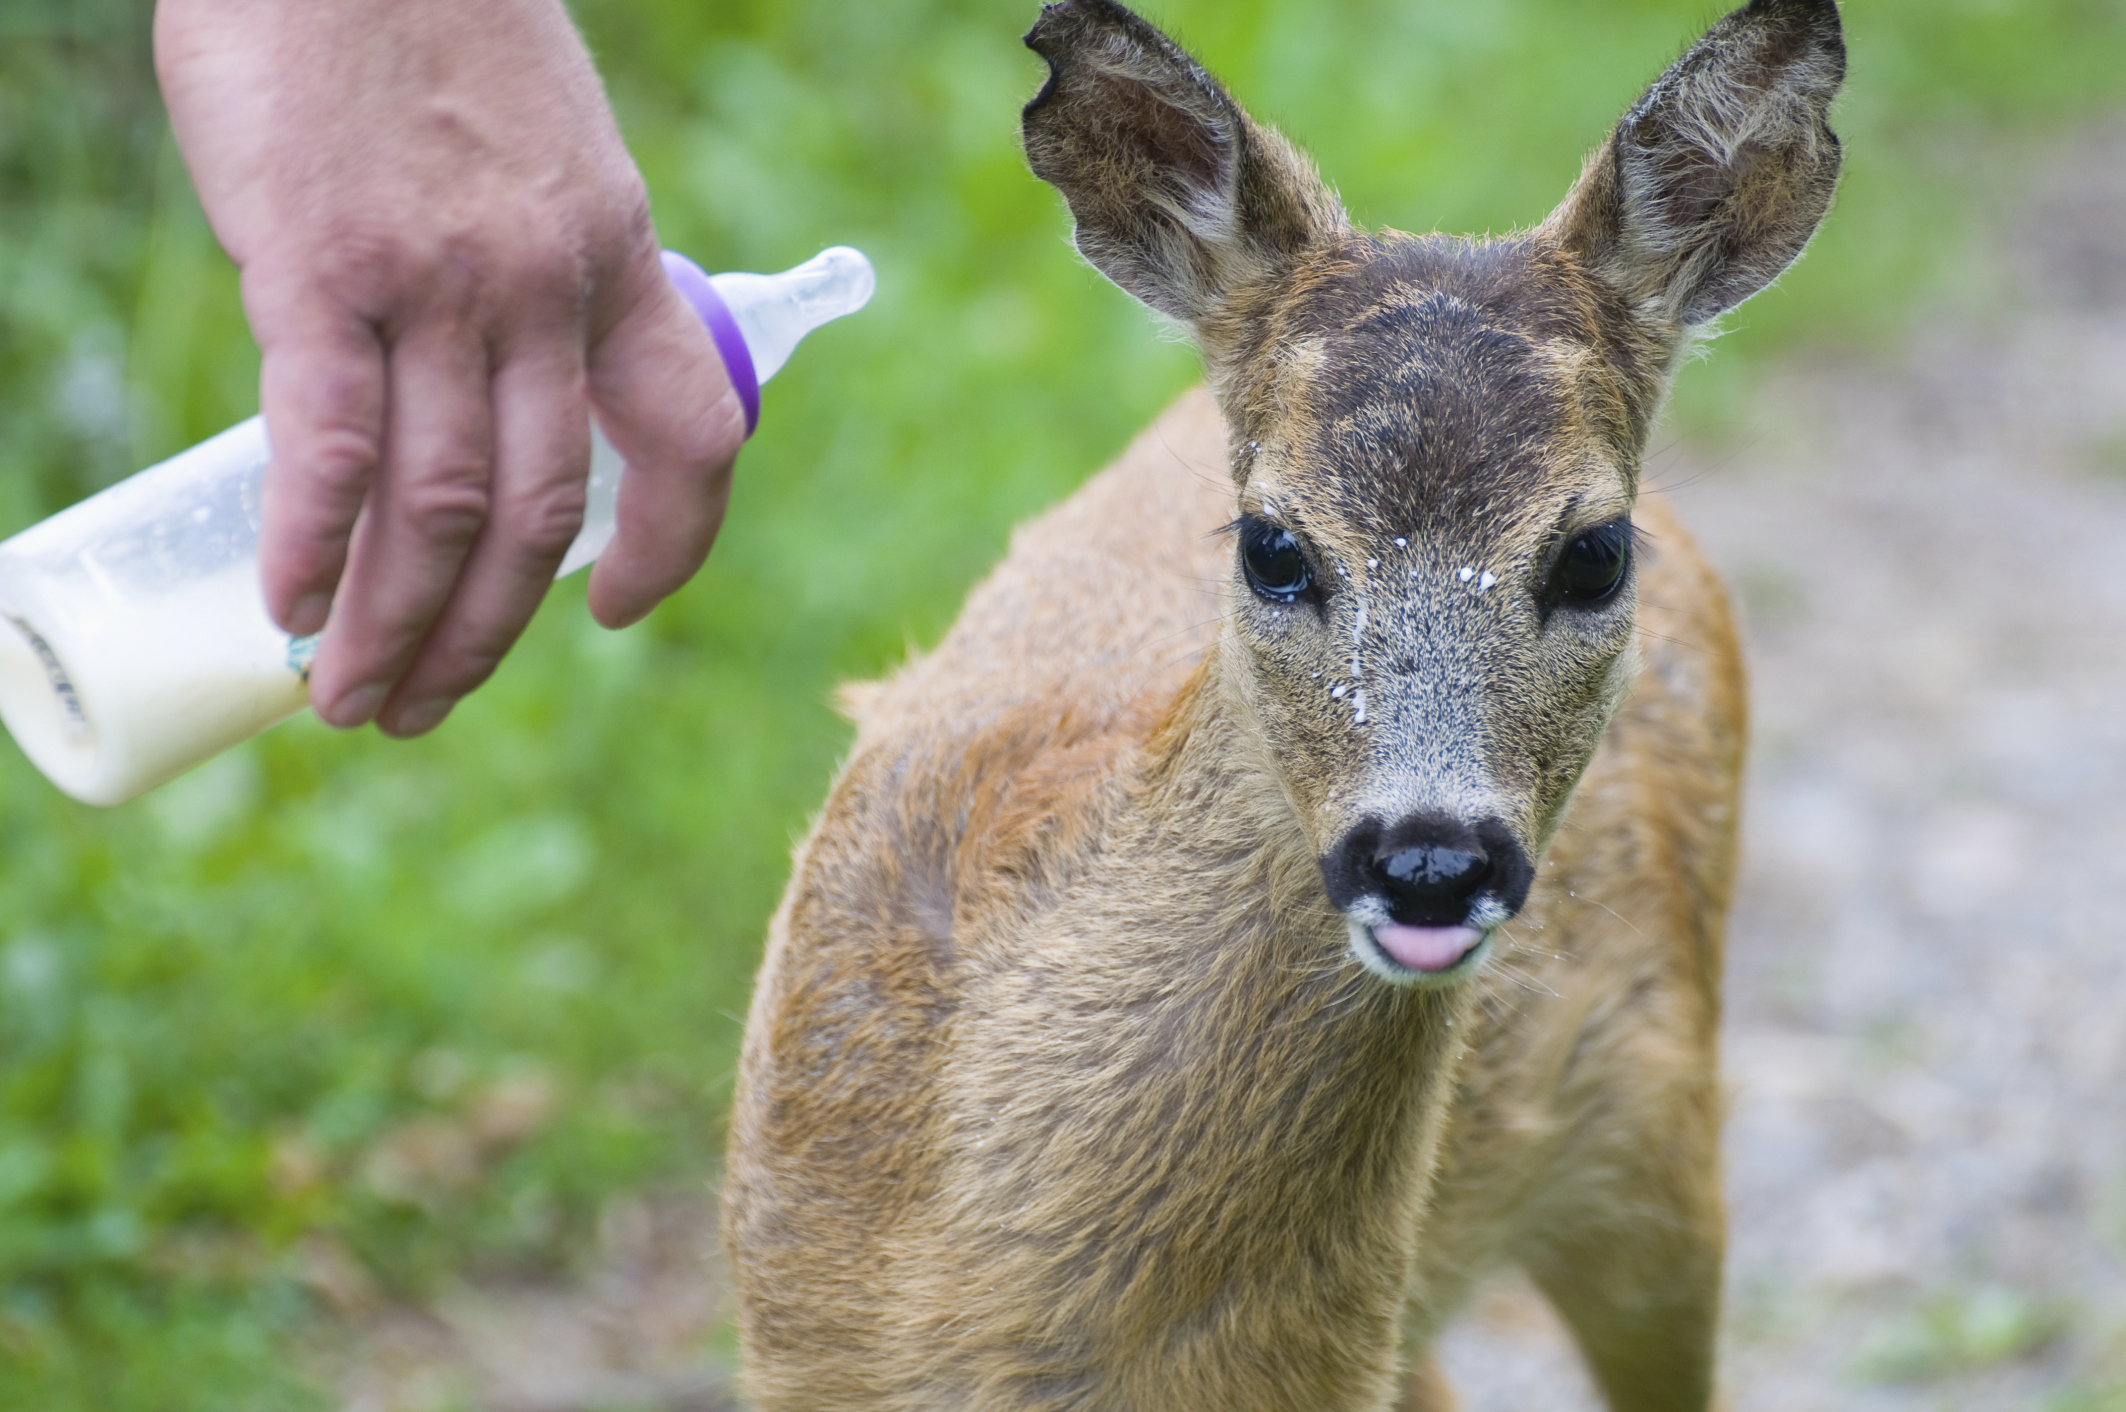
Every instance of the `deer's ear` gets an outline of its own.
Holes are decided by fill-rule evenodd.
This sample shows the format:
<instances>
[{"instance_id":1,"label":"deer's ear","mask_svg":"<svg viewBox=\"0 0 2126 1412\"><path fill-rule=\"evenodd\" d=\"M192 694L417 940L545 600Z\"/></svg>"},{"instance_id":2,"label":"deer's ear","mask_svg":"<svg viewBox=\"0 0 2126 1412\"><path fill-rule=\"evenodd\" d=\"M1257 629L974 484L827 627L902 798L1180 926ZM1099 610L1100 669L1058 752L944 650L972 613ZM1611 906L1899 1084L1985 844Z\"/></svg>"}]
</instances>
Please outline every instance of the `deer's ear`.
<instances>
[{"instance_id":1,"label":"deer's ear","mask_svg":"<svg viewBox=\"0 0 2126 1412\"><path fill-rule=\"evenodd\" d=\"M1682 327L1704 323L1766 287L1799 255L1830 205L1840 166L1840 146L1825 117L1844 77L1845 55L1835 0L1755 0L1724 18L1654 84L1587 164L1577 186L1544 228L1646 314Z\"/></svg>"},{"instance_id":2,"label":"deer's ear","mask_svg":"<svg viewBox=\"0 0 2126 1412\"><path fill-rule=\"evenodd\" d=\"M1307 246L1346 228L1341 208L1305 158L1278 134L1254 124L1216 81L1159 31L1113 0L1063 0L1045 6L1025 43L1049 63L1050 77L1022 114L1025 147L1033 173L1060 189L1071 209L1079 251L1118 285L1159 311L1198 324L1240 289L1274 274Z\"/></svg>"}]
</instances>

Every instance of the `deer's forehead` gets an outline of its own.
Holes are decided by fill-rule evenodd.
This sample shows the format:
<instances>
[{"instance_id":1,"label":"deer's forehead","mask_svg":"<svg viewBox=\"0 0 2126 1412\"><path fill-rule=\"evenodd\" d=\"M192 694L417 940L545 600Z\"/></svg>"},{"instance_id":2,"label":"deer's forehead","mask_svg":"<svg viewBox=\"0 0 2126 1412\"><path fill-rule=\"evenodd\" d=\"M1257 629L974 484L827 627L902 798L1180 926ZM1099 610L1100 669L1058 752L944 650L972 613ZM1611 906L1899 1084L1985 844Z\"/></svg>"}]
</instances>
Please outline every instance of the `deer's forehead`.
<instances>
[{"instance_id":1,"label":"deer's forehead","mask_svg":"<svg viewBox=\"0 0 2126 1412\"><path fill-rule=\"evenodd\" d=\"M1622 480L1618 450L1588 414L1588 354L1583 344L1505 323L1478 306L1442 290L1415 287L1392 292L1347 325L1291 341L1274 376L1281 383L1255 444L1276 446L1276 478L1287 501L1309 507L1309 518L1368 534L1392 528L1431 536L1453 526L1486 526L1506 534L1549 521L1552 508Z\"/></svg>"}]
</instances>

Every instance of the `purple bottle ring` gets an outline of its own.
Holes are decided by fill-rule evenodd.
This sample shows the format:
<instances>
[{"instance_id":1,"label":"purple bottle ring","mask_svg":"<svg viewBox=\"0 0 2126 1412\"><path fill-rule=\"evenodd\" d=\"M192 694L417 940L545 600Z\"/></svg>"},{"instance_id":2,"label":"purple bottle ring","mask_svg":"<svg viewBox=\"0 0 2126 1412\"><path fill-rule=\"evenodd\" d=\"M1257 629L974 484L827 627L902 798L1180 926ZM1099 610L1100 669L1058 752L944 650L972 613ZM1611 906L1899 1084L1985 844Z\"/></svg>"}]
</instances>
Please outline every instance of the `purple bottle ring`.
<instances>
[{"instance_id":1,"label":"purple bottle ring","mask_svg":"<svg viewBox=\"0 0 2126 1412\"><path fill-rule=\"evenodd\" d=\"M729 309L715 289L709 276L692 259L670 250L661 253L662 265L671 283L685 297L709 331L746 416L747 437L751 437L759 420L760 400L759 385L750 351Z\"/></svg>"}]
</instances>

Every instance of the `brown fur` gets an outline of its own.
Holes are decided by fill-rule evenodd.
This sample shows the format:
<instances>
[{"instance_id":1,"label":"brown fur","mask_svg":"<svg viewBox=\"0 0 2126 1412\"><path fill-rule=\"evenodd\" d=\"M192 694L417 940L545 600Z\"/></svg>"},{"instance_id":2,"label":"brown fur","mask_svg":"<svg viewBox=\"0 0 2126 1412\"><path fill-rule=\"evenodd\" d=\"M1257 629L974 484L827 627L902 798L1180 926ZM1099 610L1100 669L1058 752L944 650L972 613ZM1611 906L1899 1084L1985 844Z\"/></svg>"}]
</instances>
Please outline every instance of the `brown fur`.
<instances>
[{"instance_id":1,"label":"brown fur","mask_svg":"<svg viewBox=\"0 0 2126 1412\"><path fill-rule=\"evenodd\" d=\"M1485 244L1354 233L1297 150L1257 126L1169 41L1110 0L1066 0L1028 38L1053 71L1027 115L1029 158L1070 200L1087 256L1199 338L1216 398L1191 394L1071 500L1026 527L937 650L851 702L859 734L776 917L747 1032L725 1193L751 1395L762 1409L1418 1409L1452 1405L1423 1349L1487 1269L1521 1264L1570 1322L1614 1408L1706 1407L1721 1249L1714 1038L1744 713L1739 661L1721 587L1659 500L1634 500L1645 435L1689 327L1757 289L1793 256L1829 197L1820 118L1838 53L1830 4L1762 3L1727 19L1634 110L1551 221L1530 235ZM1534 863L1534 883L1475 971L1397 985L1358 962L1359 928L1329 900L1330 861L1371 819L1488 811ZM1623 589L1598 607L1556 606L1544 594L1563 543L1629 511L1643 542ZM1321 586L1294 606L1252 593L1225 535L1236 500L1303 538ZM1697 164L1716 117L1769 149Z\"/></svg>"}]
</instances>

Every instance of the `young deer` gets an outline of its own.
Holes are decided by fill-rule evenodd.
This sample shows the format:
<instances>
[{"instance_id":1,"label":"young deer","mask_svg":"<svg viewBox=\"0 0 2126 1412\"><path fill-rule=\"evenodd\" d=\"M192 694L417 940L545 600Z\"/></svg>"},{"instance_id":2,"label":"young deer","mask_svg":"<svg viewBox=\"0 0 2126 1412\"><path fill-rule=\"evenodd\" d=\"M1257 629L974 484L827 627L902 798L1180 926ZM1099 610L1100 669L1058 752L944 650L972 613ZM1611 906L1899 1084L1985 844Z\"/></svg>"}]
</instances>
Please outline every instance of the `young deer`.
<instances>
[{"instance_id":1,"label":"young deer","mask_svg":"<svg viewBox=\"0 0 2126 1412\"><path fill-rule=\"evenodd\" d=\"M1709 1404L1722 1242L1714 1030L1744 728L1741 671L1721 586L1665 509L1635 499L1647 433L1692 332L1766 285L1798 255L1831 200L1840 151L1824 119L1844 66L1833 0L1760 0L1722 20L1631 109L1558 210L1532 232L1484 242L1356 231L1300 152L1257 123L1173 43L1113 0L1062 0L1027 37L1052 72L1024 115L1031 167L1066 196L1084 256L1199 342L1209 378L1071 500L1027 526L937 650L854 698L859 732L775 920L746 1035L725 1192L751 1398L761 1408L1280 1412L1452 1405L1423 1350L1487 1269L1518 1263L1563 1313L1614 1409L1702 1409Z\"/></svg>"}]
</instances>

